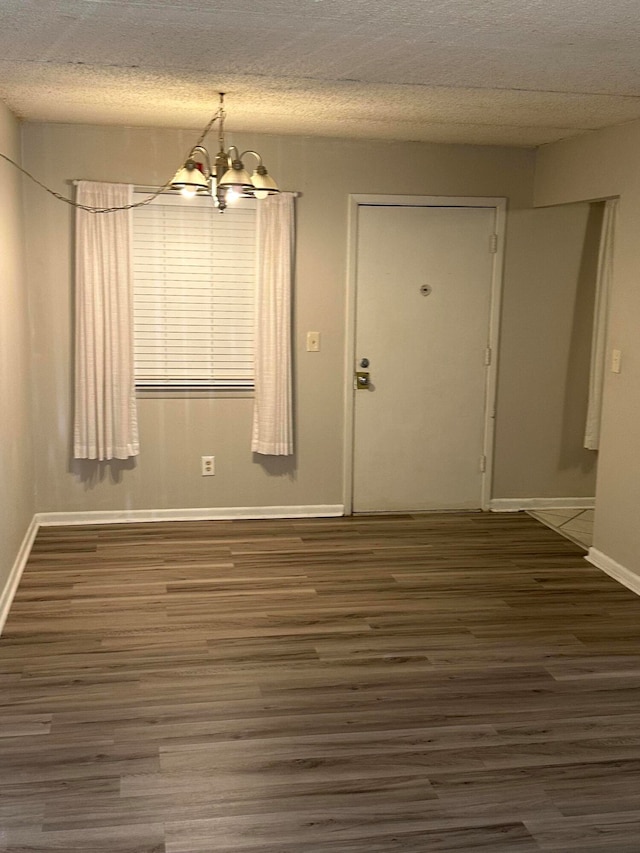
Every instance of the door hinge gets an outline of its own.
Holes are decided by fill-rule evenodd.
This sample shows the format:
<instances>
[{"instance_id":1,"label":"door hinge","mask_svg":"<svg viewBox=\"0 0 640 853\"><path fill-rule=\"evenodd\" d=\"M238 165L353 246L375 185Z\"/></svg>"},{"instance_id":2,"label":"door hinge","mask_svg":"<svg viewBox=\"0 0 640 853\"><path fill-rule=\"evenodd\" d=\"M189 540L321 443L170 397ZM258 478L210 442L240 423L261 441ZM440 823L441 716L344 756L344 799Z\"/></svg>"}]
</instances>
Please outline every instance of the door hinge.
<instances>
[{"instance_id":1,"label":"door hinge","mask_svg":"<svg viewBox=\"0 0 640 853\"><path fill-rule=\"evenodd\" d=\"M487 460L485 455L480 456L480 472L485 474L486 470L486 466Z\"/></svg>"},{"instance_id":2,"label":"door hinge","mask_svg":"<svg viewBox=\"0 0 640 853\"><path fill-rule=\"evenodd\" d=\"M490 234L489 243L489 252L493 254L493 253L497 253L498 245L498 237L497 233Z\"/></svg>"},{"instance_id":3,"label":"door hinge","mask_svg":"<svg viewBox=\"0 0 640 853\"><path fill-rule=\"evenodd\" d=\"M490 366L492 362L492 348L490 347L486 347L485 352L485 366Z\"/></svg>"}]
</instances>

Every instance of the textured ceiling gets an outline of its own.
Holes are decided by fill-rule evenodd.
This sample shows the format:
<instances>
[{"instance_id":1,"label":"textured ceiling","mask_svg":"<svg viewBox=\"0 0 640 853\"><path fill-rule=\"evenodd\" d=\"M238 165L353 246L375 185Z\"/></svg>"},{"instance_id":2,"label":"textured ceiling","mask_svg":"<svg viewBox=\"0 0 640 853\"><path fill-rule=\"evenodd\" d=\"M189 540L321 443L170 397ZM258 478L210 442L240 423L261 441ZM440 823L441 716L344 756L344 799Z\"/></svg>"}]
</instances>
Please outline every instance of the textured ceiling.
<instances>
[{"instance_id":1,"label":"textured ceiling","mask_svg":"<svg viewBox=\"0 0 640 853\"><path fill-rule=\"evenodd\" d=\"M202 128L215 110L218 90L227 92L228 129L255 132L532 146L640 117L640 3L636 0L398 0L394 5L385 0L109 0L0 0L0 98L18 115L28 120Z\"/></svg>"}]
</instances>

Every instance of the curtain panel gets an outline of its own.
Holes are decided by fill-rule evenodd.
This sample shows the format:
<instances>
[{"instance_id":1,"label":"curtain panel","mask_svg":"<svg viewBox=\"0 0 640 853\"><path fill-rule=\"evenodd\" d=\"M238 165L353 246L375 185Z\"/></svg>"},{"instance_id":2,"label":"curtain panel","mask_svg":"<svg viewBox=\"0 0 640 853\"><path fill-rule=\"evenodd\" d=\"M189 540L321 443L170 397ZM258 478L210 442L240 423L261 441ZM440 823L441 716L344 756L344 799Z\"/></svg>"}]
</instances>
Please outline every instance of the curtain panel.
<instances>
[{"instance_id":1,"label":"curtain panel","mask_svg":"<svg viewBox=\"0 0 640 853\"><path fill-rule=\"evenodd\" d=\"M606 341L611 283L613 272L613 259L615 224L618 203L618 199L610 199L605 204L598 260L592 343L587 416L584 443L586 449L597 450L599 445L602 403L606 356Z\"/></svg>"},{"instance_id":2,"label":"curtain panel","mask_svg":"<svg viewBox=\"0 0 640 853\"><path fill-rule=\"evenodd\" d=\"M133 310L133 292L131 250L131 210L97 214L76 208L75 297L75 388L74 457L78 459L107 460L128 458L139 454L134 369ZM132 188L128 185L80 181L78 185L76 199L81 204L103 208L124 206L132 203Z\"/></svg>"},{"instance_id":3,"label":"curtain panel","mask_svg":"<svg viewBox=\"0 0 640 853\"><path fill-rule=\"evenodd\" d=\"M257 275L255 353L255 389L252 440L251 448L253 452L265 455L288 456L294 453L292 405L291 324L291 300L294 245L294 193L280 193L259 201L257 208Z\"/></svg>"}]
</instances>

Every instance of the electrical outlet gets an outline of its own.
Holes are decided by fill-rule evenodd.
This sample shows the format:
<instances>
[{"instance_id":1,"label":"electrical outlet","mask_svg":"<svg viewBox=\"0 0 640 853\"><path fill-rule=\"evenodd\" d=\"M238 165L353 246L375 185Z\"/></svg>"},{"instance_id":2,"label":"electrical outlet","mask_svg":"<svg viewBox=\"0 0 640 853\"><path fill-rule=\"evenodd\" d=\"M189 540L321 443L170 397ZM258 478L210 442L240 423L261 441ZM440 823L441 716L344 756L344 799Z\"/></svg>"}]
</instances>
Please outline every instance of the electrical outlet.
<instances>
[{"instance_id":1,"label":"electrical outlet","mask_svg":"<svg viewBox=\"0 0 640 853\"><path fill-rule=\"evenodd\" d=\"M201 472L202 476L211 476L215 474L215 456L201 456Z\"/></svg>"}]
</instances>

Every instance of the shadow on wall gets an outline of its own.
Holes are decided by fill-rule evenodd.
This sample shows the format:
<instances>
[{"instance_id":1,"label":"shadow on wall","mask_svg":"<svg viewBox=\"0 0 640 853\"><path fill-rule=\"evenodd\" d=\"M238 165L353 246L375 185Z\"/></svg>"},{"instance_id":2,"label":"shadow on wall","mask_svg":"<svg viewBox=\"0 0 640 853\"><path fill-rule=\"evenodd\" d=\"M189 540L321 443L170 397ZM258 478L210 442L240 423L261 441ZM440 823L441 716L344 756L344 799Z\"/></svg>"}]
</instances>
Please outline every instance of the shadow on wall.
<instances>
[{"instance_id":1,"label":"shadow on wall","mask_svg":"<svg viewBox=\"0 0 640 853\"><path fill-rule=\"evenodd\" d=\"M566 395L564 403L559 464L561 468L578 468L585 473L591 472L597 464L597 452L587 450L576 442L576 436L584 433L586 423L588 399L591 344L594 315L598 259L605 202L595 202L590 205L585 232L585 237L578 278L566 378Z\"/></svg>"},{"instance_id":2,"label":"shadow on wall","mask_svg":"<svg viewBox=\"0 0 640 853\"><path fill-rule=\"evenodd\" d=\"M253 452L252 457L252 461L260 466L268 476L275 477L287 477L292 481L296 481L297 465L297 458L295 453L290 456L267 456Z\"/></svg>"},{"instance_id":3,"label":"shadow on wall","mask_svg":"<svg viewBox=\"0 0 640 853\"><path fill-rule=\"evenodd\" d=\"M137 456L124 460L114 459L106 461L70 459L69 472L76 477L79 482L83 484L85 491L91 490L98 484L108 480L112 484L118 484L122 482L126 472L134 470L137 464ZM252 461L260 466L269 477L285 477L294 482L297 478L297 464L295 454L288 457L274 457L253 453Z\"/></svg>"},{"instance_id":4,"label":"shadow on wall","mask_svg":"<svg viewBox=\"0 0 640 853\"><path fill-rule=\"evenodd\" d=\"M86 491L91 489L108 478L113 485L122 482L125 472L133 470L136 466L136 456L125 460L114 459L106 461L71 459L69 470L84 486Z\"/></svg>"}]
</instances>

